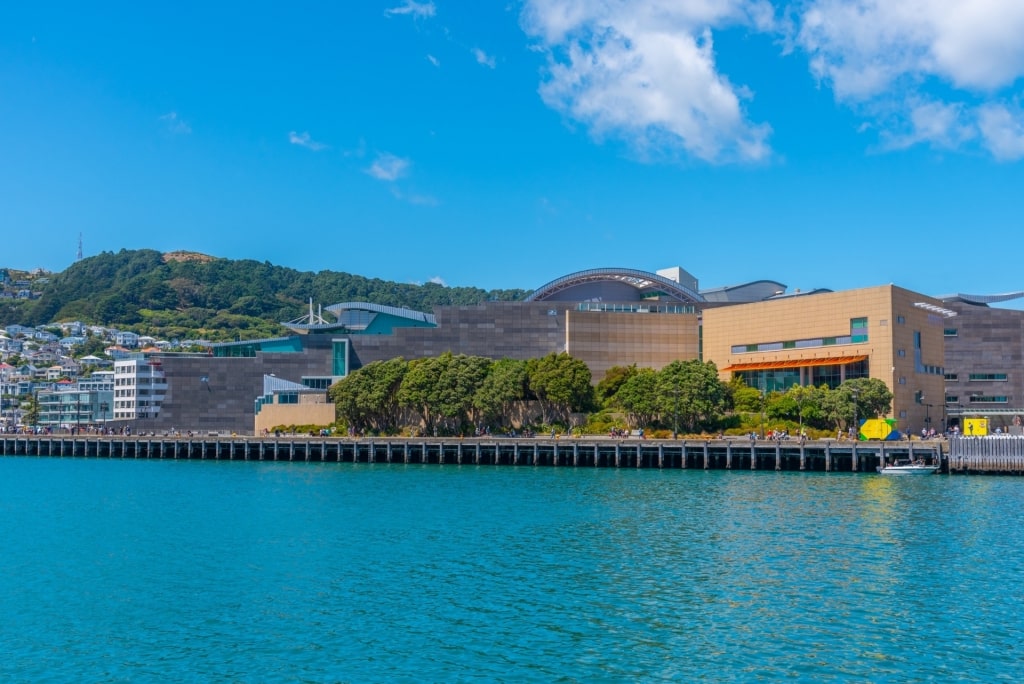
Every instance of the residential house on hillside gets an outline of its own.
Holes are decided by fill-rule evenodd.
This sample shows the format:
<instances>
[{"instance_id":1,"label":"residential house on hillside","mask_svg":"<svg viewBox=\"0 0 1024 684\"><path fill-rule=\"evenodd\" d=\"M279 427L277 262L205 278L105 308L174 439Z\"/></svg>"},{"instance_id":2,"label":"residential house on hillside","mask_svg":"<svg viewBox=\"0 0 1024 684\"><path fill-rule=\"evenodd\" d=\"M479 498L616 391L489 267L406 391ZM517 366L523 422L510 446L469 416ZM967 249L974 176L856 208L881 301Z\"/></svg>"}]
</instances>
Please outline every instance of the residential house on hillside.
<instances>
[{"instance_id":1,"label":"residential house on hillside","mask_svg":"<svg viewBox=\"0 0 1024 684\"><path fill-rule=\"evenodd\" d=\"M127 358L132 354L131 350L125 348L117 345L113 345L105 348L104 353L115 361L121 360Z\"/></svg>"},{"instance_id":2,"label":"residential house on hillside","mask_svg":"<svg viewBox=\"0 0 1024 684\"><path fill-rule=\"evenodd\" d=\"M79 321L74 321L70 322L63 322L54 325L59 326L63 333L68 336L83 336L86 332L86 326Z\"/></svg>"},{"instance_id":3,"label":"residential house on hillside","mask_svg":"<svg viewBox=\"0 0 1024 684\"><path fill-rule=\"evenodd\" d=\"M58 360L58 355L50 349L40 349L35 351L25 354L26 358L34 365L48 365L56 363Z\"/></svg>"},{"instance_id":4,"label":"residential house on hillside","mask_svg":"<svg viewBox=\"0 0 1024 684\"><path fill-rule=\"evenodd\" d=\"M118 331L114 337L115 345L129 349L134 349L138 347L140 343L140 336L136 333L129 331Z\"/></svg>"}]
</instances>

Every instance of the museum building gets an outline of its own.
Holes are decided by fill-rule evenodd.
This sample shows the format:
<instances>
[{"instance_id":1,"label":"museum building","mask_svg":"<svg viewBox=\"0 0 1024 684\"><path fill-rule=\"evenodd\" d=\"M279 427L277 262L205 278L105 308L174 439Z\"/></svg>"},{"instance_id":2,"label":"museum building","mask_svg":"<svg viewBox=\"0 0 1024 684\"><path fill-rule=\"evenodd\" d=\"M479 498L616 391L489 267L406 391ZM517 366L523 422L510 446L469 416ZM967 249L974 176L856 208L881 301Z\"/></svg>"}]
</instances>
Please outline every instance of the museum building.
<instances>
[{"instance_id":1,"label":"museum building","mask_svg":"<svg viewBox=\"0 0 1024 684\"><path fill-rule=\"evenodd\" d=\"M975 306L969 326L983 326L989 307L947 302L891 285L838 292L823 290L787 292L784 284L769 280L701 290L695 277L678 267L654 273L624 268L601 268L572 273L545 284L521 302L486 302L470 306L442 306L429 313L359 302L334 304L285 324L292 334L284 337L213 345L210 355L159 354L167 388L155 418L138 420L136 430L165 430L174 427L247 434L268 423L256 415L270 410L277 420L314 403L305 390L325 390L336 380L369 363L395 358L426 358L446 353L527 359L565 351L587 363L596 384L612 366L633 365L658 369L676 360L700 359L715 362L723 381L739 374L751 386L767 392L801 384L837 386L846 379L864 377L881 379L894 393L893 417L902 429L915 429L946 418L945 402L933 398L949 395L950 374L945 347L956 324L958 307ZM1018 356L1022 345L1018 329L1016 347ZM974 363L965 353L963 363Z\"/></svg>"}]
</instances>

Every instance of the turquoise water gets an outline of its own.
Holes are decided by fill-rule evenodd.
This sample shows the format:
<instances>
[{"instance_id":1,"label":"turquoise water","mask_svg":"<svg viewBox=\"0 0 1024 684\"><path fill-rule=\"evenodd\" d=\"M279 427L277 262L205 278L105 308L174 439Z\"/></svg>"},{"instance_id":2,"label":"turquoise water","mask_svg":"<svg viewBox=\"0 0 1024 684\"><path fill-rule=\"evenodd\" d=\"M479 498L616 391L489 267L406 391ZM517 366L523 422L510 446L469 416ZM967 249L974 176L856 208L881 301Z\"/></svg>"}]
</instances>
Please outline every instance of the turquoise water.
<instances>
[{"instance_id":1,"label":"turquoise water","mask_svg":"<svg viewBox=\"0 0 1024 684\"><path fill-rule=\"evenodd\" d=\"M1024 525L1024 479L935 477L893 479L867 475L540 468L0 458L0 607L2 611L0 681L115 682L609 681L1018 681L1024 678Z\"/></svg>"}]
</instances>

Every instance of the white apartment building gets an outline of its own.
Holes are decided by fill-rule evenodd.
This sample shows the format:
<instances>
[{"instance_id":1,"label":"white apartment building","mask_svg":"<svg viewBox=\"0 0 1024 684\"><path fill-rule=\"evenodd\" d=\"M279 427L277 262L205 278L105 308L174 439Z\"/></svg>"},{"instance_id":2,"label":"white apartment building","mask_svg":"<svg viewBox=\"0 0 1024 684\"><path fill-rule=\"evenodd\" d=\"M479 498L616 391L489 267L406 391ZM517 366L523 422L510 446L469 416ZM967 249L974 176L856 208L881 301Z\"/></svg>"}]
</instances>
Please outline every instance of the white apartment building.
<instances>
[{"instance_id":1,"label":"white apartment building","mask_svg":"<svg viewBox=\"0 0 1024 684\"><path fill-rule=\"evenodd\" d=\"M157 417L167 389L166 377L159 360L139 357L117 360L114 365L114 420L129 420Z\"/></svg>"}]
</instances>

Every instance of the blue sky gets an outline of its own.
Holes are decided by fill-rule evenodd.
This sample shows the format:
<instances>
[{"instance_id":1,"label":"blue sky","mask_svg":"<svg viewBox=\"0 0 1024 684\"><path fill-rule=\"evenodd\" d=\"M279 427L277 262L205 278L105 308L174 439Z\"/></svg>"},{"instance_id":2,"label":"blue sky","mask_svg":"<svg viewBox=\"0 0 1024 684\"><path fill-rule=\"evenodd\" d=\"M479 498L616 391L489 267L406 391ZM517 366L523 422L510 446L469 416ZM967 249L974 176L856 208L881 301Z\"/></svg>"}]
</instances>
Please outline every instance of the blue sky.
<instances>
[{"instance_id":1,"label":"blue sky","mask_svg":"<svg viewBox=\"0 0 1024 684\"><path fill-rule=\"evenodd\" d=\"M349 3L104 3L101 11L81 3L5 3L0 9L0 266L62 270L73 261L81 232L86 255L125 248L184 249L230 258L250 258L304 270L331 269L404 282L533 288L571 271L610 265L650 269L681 265L710 287L770 277L795 288L845 289L891 282L930 294L1024 290L1016 262L1024 175L1024 4L1020 0L875 2L871 0L635 0L524 0L510 3L369 1Z\"/></svg>"}]
</instances>

